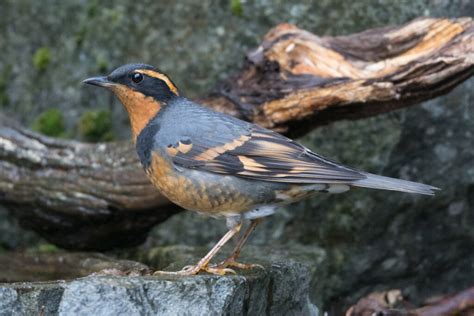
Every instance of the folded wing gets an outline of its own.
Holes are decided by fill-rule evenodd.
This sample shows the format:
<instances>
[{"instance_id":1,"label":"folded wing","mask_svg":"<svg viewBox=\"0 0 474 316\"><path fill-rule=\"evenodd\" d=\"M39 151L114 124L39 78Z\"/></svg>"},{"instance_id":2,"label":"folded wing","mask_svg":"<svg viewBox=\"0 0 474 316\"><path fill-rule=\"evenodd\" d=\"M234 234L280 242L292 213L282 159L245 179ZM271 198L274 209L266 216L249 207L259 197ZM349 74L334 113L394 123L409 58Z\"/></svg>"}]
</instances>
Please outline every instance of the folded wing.
<instances>
[{"instance_id":1,"label":"folded wing","mask_svg":"<svg viewBox=\"0 0 474 316\"><path fill-rule=\"evenodd\" d=\"M169 154L177 166L197 169L220 174L227 174L251 179L276 182L309 184L316 183L348 183L367 178L364 174L337 164L326 159L312 152L303 146L281 135L252 124L248 129L243 129L239 136L234 133L228 135L222 134L209 137L202 135L198 138L185 137L174 144L170 144Z\"/></svg>"}]
</instances>

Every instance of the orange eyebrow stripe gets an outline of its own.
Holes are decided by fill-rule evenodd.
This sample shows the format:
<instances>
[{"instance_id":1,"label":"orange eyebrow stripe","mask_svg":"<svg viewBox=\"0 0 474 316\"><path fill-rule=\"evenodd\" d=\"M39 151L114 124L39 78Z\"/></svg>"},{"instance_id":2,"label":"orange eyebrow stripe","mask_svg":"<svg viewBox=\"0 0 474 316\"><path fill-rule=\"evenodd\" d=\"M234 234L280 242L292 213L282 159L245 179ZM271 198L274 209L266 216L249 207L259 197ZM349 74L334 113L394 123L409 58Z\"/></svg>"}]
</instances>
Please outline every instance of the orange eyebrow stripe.
<instances>
[{"instance_id":1,"label":"orange eyebrow stripe","mask_svg":"<svg viewBox=\"0 0 474 316\"><path fill-rule=\"evenodd\" d=\"M144 69L139 69L141 70L136 70L136 72L144 74L151 77L159 79L165 82L166 84L169 88L175 95L179 95L178 89L177 88L171 81L167 76L161 73L156 72L152 70Z\"/></svg>"}]
</instances>

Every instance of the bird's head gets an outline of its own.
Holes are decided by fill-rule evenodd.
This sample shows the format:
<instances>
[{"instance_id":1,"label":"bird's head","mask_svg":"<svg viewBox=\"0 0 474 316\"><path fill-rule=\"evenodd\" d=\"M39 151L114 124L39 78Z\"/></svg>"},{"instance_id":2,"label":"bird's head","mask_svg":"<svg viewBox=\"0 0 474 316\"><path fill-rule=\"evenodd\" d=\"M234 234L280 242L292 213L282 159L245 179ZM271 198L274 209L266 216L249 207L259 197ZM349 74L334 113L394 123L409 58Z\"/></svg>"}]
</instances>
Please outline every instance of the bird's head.
<instances>
[{"instance_id":1,"label":"bird's head","mask_svg":"<svg viewBox=\"0 0 474 316\"><path fill-rule=\"evenodd\" d=\"M173 98L178 96L179 92L176 86L167 75L160 72L152 66L144 64L130 64L119 67L107 76L94 77L84 80L84 83L98 86L106 88L112 91L121 101L128 113L130 119L133 137L134 140L151 119Z\"/></svg>"}]
</instances>

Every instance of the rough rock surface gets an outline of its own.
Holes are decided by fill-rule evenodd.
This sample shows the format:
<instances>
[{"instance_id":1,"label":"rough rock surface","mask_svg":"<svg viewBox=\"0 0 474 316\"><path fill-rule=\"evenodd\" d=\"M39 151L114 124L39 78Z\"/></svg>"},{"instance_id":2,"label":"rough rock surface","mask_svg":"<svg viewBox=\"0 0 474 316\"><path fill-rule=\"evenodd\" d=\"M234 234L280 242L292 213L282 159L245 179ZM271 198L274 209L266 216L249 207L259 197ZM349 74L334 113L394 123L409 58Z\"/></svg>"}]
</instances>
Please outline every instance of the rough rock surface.
<instances>
[{"instance_id":1,"label":"rough rock surface","mask_svg":"<svg viewBox=\"0 0 474 316\"><path fill-rule=\"evenodd\" d=\"M308 260L322 259L321 253L307 250L306 261L296 261L288 252L284 253L280 250L260 260L253 258L264 265L265 269L258 269L224 277L205 275L189 277L117 276L90 276L74 279L70 281L28 282L6 283L0 284L0 315L156 315L318 315L318 310L310 301L310 284L312 277L312 269ZM150 259L158 260L165 265L180 262L179 258L187 258L186 262L193 262L198 259L193 254L196 250L189 248L178 247L173 249L155 248ZM108 262L113 267L117 267L117 263L102 257L103 262ZM82 266L78 264L78 273L83 273ZM69 259L68 254L64 254L65 262ZM162 261L166 257L169 263ZM91 258L97 261L96 257Z\"/></svg>"},{"instance_id":2,"label":"rough rock surface","mask_svg":"<svg viewBox=\"0 0 474 316\"><path fill-rule=\"evenodd\" d=\"M225 277L203 276L165 280L152 277L117 277L113 276L80 278L71 282L59 282L40 284L22 284L0 285L1 309L0 315L118 315L234 315L262 315L266 313L270 315L317 315L317 311L308 299L308 281L296 274L307 272L299 267L285 266L282 271L289 274L276 280L272 277L274 273L278 279L278 272L274 271L256 276L231 276ZM286 283L284 278L290 278ZM275 280L279 285L274 285Z\"/></svg>"}]
</instances>

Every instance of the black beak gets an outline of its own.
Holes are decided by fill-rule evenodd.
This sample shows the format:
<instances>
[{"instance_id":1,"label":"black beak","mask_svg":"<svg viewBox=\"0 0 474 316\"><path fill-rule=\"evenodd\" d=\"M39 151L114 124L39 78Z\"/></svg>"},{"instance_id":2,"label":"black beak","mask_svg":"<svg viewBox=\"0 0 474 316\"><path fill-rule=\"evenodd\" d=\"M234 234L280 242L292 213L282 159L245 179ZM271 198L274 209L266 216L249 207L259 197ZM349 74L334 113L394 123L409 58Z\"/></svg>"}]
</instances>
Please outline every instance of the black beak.
<instances>
[{"instance_id":1,"label":"black beak","mask_svg":"<svg viewBox=\"0 0 474 316\"><path fill-rule=\"evenodd\" d=\"M83 81L83 83L93 85L102 87L106 87L106 88L111 86L115 84L114 83L108 80L107 77L103 76L101 77L92 77L87 79Z\"/></svg>"}]
</instances>

